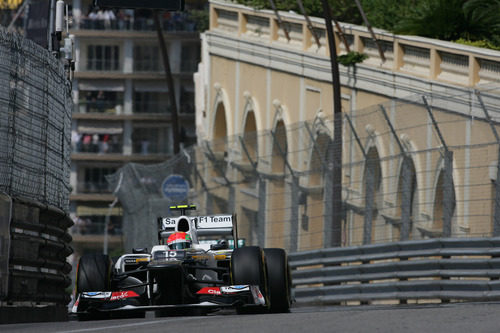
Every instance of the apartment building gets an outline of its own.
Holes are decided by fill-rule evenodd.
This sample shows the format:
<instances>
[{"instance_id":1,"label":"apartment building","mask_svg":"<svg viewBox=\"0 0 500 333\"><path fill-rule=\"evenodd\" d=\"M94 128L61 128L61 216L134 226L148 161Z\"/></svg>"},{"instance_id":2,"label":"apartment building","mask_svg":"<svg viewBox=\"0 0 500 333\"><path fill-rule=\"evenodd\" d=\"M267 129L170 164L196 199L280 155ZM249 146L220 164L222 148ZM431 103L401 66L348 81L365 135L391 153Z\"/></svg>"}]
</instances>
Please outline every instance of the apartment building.
<instances>
[{"instance_id":1,"label":"apartment building","mask_svg":"<svg viewBox=\"0 0 500 333\"><path fill-rule=\"evenodd\" d=\"M104 11L93 8L91 0L73 0L67 2L71 9L72 19L69 33L74 36L76 66L73 83L74 108L72 126L71 182L70 211L75 221L73 229L74 248L78 254L87 251L99 252L103 249L105 220L109 221L107 242L110 254L121 247L121 211L119 203L113 205L115 198L104 177L114 172L126 163L157 163L167 160L173 153L172 115L161 52L151 11L123 10ZM194 99L193 74L196 70L200 55L199 24L193 20L190 9L203 9L206 5L204 1L186 1L186 11L181 13L164 13L161 18L175 87L175 100L178 111L181 144L188 145L195 142Z\"/></svg>"}]
</instances>

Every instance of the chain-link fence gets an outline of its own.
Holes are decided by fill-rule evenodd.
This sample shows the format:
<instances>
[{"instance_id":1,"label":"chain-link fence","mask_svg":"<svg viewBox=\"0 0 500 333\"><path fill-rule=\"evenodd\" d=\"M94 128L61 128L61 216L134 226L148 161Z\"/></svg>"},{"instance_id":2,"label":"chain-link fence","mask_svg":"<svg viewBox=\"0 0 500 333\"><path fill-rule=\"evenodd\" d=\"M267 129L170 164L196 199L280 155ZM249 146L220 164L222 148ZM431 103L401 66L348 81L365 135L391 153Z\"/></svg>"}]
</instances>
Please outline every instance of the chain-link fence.
<instances>
[{"instance_id":1,"label":"chain-link fence","mask_svg":"<svg viewBox=\"0 0 500 333\"><path fill-rule=\"evenodd\" d=\"M71 116L72 104L71 93L62 64L46 50L32 42L16 34L10 34L0 26L0 192L4 192L13 197L21 197L34 200L41 203L51 205L67 211L69 203L69 184L71 141Z\"/></svg>"},{"instance_id":2,"label":"chain-link fence","mask_svg":"<svg viewBox=\"0 0 500 333\"><path fill-rule=\"evenodd\" d=\"M156 242L156 217L169 214L168 205L179 203L197 204L199 214L237 213L239 235L251 244L282 247L291 252L333 246L333 239L341 238L341 246L356 245L438 237L482 237L500 234L500 184L496 181L499 170L500 87L485 87L480 90L463 90L462 95L436 94L429 96L416 96L342 114L343 142L339 145L333 143L333 117L318 117L310 121L289 125L280 120L272 131L250 132L209 142L201 142L163 164L149 165L128 164L108 179L124 207L124 232L128 247L150 246ZM164 180L172 174L180 175L188 181L190 190L187 198L180 200L165 195ZM334 184L332 174L335 153L342 157L342 183ZM333 211L332 193L342 189L342 211ZM332 223L334 214L341 214L342 224L339 231ZM343 151L334 151L339 146Z\"/></svg>"}]
</instances>

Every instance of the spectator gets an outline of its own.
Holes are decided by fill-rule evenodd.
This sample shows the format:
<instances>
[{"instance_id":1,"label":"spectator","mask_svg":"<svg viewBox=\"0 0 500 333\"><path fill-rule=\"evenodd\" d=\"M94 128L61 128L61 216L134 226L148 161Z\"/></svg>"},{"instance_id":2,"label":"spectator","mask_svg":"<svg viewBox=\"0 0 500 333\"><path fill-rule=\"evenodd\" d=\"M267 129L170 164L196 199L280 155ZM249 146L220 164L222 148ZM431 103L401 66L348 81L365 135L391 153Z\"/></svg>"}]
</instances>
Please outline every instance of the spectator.
<instances>
[{"instance_id":1,"label":"spectator","mask_svg":"<svg viewBox=\"0 0 500 333\"><path fill-rule=\"evenodd\" d=\"M110 147L111 145L111 150L110 152L116 153L120 153L121 151L119 139L117 135L112 135L111 138L111 142Z\"/></svg>"},{"instance_id":2,"label":"spectator","mask_svg":"<svg viewBox=\"0 0 500 333\"><path fill-rule=\"evenodd\" d=\"M100 152L103 153L107 153L109 150L109 144L110 136L108 134L104 134L102 139L101 141Z\"/></svg>"},{"instance_id":3,"label":"spectator","mask_svg":"<svg viewBox=\"0 0 500 333\"><path fill-rule=\"evenodd\" d=\"M118 24L118 28L119 30L123 30L128 29L126 20L127 18L124 11L123 10L119 10L116 15L117 22Z\"/></svg>"},{"instance_id":4,"label":"spectator","mask_svg":"<svg viewBox=\"0 0 500 333\"><path fill-rule=\"evenodd\" d=\"M91 150L93 152L98 152L99 148L99 136L98 134L94 134L92 137L92 141Z\"/></svg>"},{"instance_id":5,"label":"spectator","mask_svg":"<svg viewBox=\"0 0 500 333\"><path fill-rule=\"evenodd\" d=\"M105 110L105 95L103 91L101 90L100 90L97 95L95 103L98 110L98 112L104 112Z\"/></svg>"},{"instance_id":6,"label":"spectator","mask_svg":"<svg viewBox=\"0 0 500 333\"><path fill-rule=\"evenodd\" d=\"M91 10L87 16L88 19L86 20L88 23L88 28L93 29L97 28L96 27L96 25L98 18L97 13L95 10Z\"/></svg>"},{"instance_id":7,"label":"spectator","mask_svg":"<svg viewBox=\"0 0 500 333\"><path fill-rule=\"evenodd\" d=\"M87 112L89 113L98 111L97 110L97 104L95 95L89 92L86 97L87 105Z\"/></svg>"},{"instance_id":8,"label":"spectator","mask_svg":"<svg viewBox=\"0 0 500 333\"><path fill-rule=\"evenodd\" d=\"M92 138L91 136L87 134L88 135L84 135L82 142L83 142L83 149L81 149L85 152L89 152L91 150L91 146Z\"/></svg>"},{"instance_id":9,"label":"spectator","mask_svg":"<svg viewBox=\"0 0 500 333\"><path fill-rule=\"evenodd\" d=\"M87 233L87 228L89 224L89 220L85 220L78 216L76 216L74 220L74 225L76 229L76 233L79 234L83 234Z\"/></svg>"},{"instance_id":10,"label":"spectator","mask_svg":"<svg viewBox=\"0 0 500 333\"><path fill-rule=\"evenodd\" d=\"M117 232L115 224L113 220L114 219L110 219L109 223L108 224L108 234L113 235L115 235Z\"/></svg>"},{"instance_id":11,"label":"spectator","mask_svg":"<svg viewBox=\"0 0 500 333\"><path fill-rule=\"evenodd\" d=\"M113 11L108 9L108 10L103 11L102 16L102 17L104 21L104 25L105 29L109 29L114 27L115 25L116 16L115 15Z\"/></svg>"},{"instance_id":12,"label":"spectator","mask_svg":"<svg viewBox=\"0 0 500 333\"><path fill-rule=\"evenodd\" d=\"M141 152L144 156L145 155L149 154L149 150L150 142L148 140L144 140L142 141L141 142Z\"/></svg>"},{"instance_id":13,"label":"spectator","mask_svg":"<svg viewBox=\"0 0 500 333\"><path fill-rule=\"evenodd\" d=\"M97 20L98 18L98 17L97 13L93 10L88 14L88 18L93 21Z\"/></svg>"},{"instance_id":14,"label":"spectator","mask_svg":"<svg viewBox=\"0 0 500 333\"><path fill-rule=\"evenodd\" d=\"M71 139L73 150L77 152L80 152L81 148L81 143L82 135L75 130L72 130L72 139Z\"/></svg>"}]
</instances>

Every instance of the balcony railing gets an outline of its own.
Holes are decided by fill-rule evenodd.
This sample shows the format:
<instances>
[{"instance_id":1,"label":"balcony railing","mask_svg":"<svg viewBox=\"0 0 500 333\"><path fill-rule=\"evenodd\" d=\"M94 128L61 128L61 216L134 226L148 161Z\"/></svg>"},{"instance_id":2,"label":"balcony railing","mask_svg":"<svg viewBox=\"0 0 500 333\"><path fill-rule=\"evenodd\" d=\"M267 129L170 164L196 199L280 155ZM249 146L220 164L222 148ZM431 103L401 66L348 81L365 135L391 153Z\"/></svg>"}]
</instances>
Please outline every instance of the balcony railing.
<instances>
[{"instance_id":1,"label":"balcony railing","mask_svg":"<svg viewBox=\"0 0 500 333\"><path fill-rule=\"evenodd\" d=\"M72 235L104 235L105 221L95 221L91 218L81 217L81 222L75 222L74 226L72 227L70 231ZM112 218L108 226L108 235L122 235L122 225L121 221L116 221Z\"/></svg>"},{"instance_id":2,"label":"balcony railing","mask_svg":"<svg viewBox=\"0 0 500 333\"><path fill-rule=\"evenodd\" d=\"M134 105L133 112L136 114L152 113L157 114L161 113L164 114L170 114L171 112L171 106L166 102L135 102Z\"/></svg>"},{"instance_id":3,"label":"balcony railing","mask_svg":"<svg viewBox=\"0 0 500 333\"><path fill-rule=\"evenodd\" d=\"M199 60L182 60L181 63L181 72L196 72L198 67Z\"/></svg>"},{"instance_id":4,"label":"balcony railing","mask_svg":"<svg viewBox=\"0 0 500 333\"><path fill-rule=\"evenodd\" d=\"M118 49L114 49L114 59L111 55L101 58L97 58L93 56L88 58L84 70L89 71L103 71L120 72L124 69L118 57ZM110 50L103 50L102 52L106 53L111 52Z\"/></svg>"},{"instance_id":5,"label":"balcony railing","mask_svg":"<svg viewBox=\"0 0 500 333\"><path fill-rule=\"evenodd\" d=\"M123 153L123 144L121 138L117 140L112 138L107 140L100 138L96 141L91 135L87 134L75 139L72 143L74 153L86 153L109 154L119 154Z\"/></svg>"},{"instance_id":6,"label":"balcony railing","mask_svg":"<svg viewBox=\"0 0 500 333\"><path fill-rule=\"evenodd\" d=\"M96 113L117 114L121 114L123 111L123 101L88 101L90 102L83 101L75 105L75 112L80 113Z\"/></svg>"},{"instance_id":7,"label":"balcony railing","mask_svg":"<svg viewBox=\"0 0 500 333\"><path fill-rule=\"evenodd\" d=\"M195 109L193 104L186 103L182 103L181 101L182 106L181 104L180 111L178 111L182 114L194 114Z\"/></svg>"},{"instance_id":8,"label":"balcony railing","mask_svg":"<svg viewBox=\"0 0 500 333\"><path fill-rule=\"evenodd\" d=\"M375 29L376 36L385 52L385 62L380 57L378 51L369 31L365 27L342 23L345 35L351 50L366 53L369 57L362 65L385 69L439 81L451 82L467 86L497 82L500 75L500 56L498 51L462 45L455 43L413 36L395 35L386 31ZM280 12L281 24L277 23L277 18L272 11L257 11L251 8L225 1L210 0L210 32L216 34L220 33L238 39L239 47L244 47L242 43L249 41L254 45L264 45L279 48L293 49L316 56L328 56L328 43L325 31L324 20L320 18L310 17L313 30L317 35L321 46L316 44L308 27L308 23L303 16L289 12ZM343 55L346 51L343 43L337 43L337 53ZM289 39L283 34L283 27L287 27Z\"/></svg>"},{"instance_id":9,"label":"balcony railing","mask_svg":"<svg viewBox=\"0 0 500 333\"><path fill-rule=\"evenodd\" d=\"M77 193L108 193L112 192L109 189L109 184L105 181L101 181L103 182L78 182L77 185Z\"/></svg>"},{"instance_id":10,"label":"balcony railing","mask_svg":"<svg viewBox=\"0 0 500 333\"><path fill-rule=\"evenodd\" d=\"M153 18L135 17L137 18L129 17L117 17L114 19L94 19L86 17L81 17L74 21L72 28L79 30L103 30L144 31L153 31L156 29ZM177 31L194 32L198 30L195 22L191 20L188 14L179 14L162 20L162 26L164 31Z\"/></svg>"},{"instance_id":11,"label":"balcony railing","mask_svg":"<svg viewBox=\"0 0 500 333\"><path fill-rule=\"evenodd\" d=\"M94 113L101 114L120 115L124 113L123 106L120 102L112 102L108 101L103 103L87 102L81 102L75 105L75 113ZM140 103L134 102L133 110L133 114L170 114L172 110L170 105L165 102L142 102ZM184 114L190 114L194 113L194 105L190 101L186 102L181 100L181 105L177 112Z\"/></svg>"},{"instance_id":12,"label":"balcony railing","mask_svg":"<svg viewBox=\"0 0 500 333\"><path fill-rule=\"evenodd\" d=\"M134 72L155 72L164 71L163 66L160 62L159 60L159 56L155 57L157 58L145 60L134 59Z\"/></svg>"},{"instance_id":13,"label":"balcony railing","mask_svg":"<svg viewBox=\"0 0 500 333\"><path fill-rule=\"evenodd\" d=\"M135 140L132 145L134 154L140 154L144 155L153 154L168 154L169 152L167 146L164 144L159 144L153 141L147 140Z\"/></svg>"}]
</instances>

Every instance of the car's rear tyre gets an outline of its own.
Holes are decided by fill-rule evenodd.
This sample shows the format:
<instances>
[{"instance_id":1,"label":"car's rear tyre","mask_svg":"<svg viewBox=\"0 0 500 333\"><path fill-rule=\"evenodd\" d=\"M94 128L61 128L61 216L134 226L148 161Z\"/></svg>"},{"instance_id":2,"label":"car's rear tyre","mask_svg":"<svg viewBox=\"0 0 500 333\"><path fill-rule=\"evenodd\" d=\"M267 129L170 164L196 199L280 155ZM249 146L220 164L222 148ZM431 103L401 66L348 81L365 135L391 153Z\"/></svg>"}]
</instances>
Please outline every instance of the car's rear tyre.
<instances>
[{"instance_id":1,"label":"car's rear tyre","mask_svg":"<svg viewBox=\"0 0 500 333\"><path fill-rule=\"evenodd\" d=\"M258 285L261 292L266 299L267 308L256 310L267 310L269 306L268 288L267 284L266 269L263 253L261 248L256 246L249 246L247 247L238 248L233 251L231 259L231 283L234 285ZM237 307L237 313L256 312L244 307Z\"/></svg>"},{"instance_id":2,"label":"car's rear tyre","mask_svg":"<svg viewBox=\"0 0 500 333\"><path fill-rule=\"evenodd\" d=\"M278 248L266 248L264 250L267 272L269 292L269 296L271 303L270 312L277 313L284 313L289 312L291 301L291 286L290 271L288 263L288 259L285 250Z\"/></svg>"},{"instance_id":3,"label":"car's rear tyre","mask_svg":"<svg viewBox=\"0 0 500 333\"><path fill-rule=\"evenodd\" d=\"M109 291L111 287L111 279L112 263L108 255L96 254L88 254L81 257L79 261L77 270L76 293L96 291Z\"/></svg>"}]
</instances>

